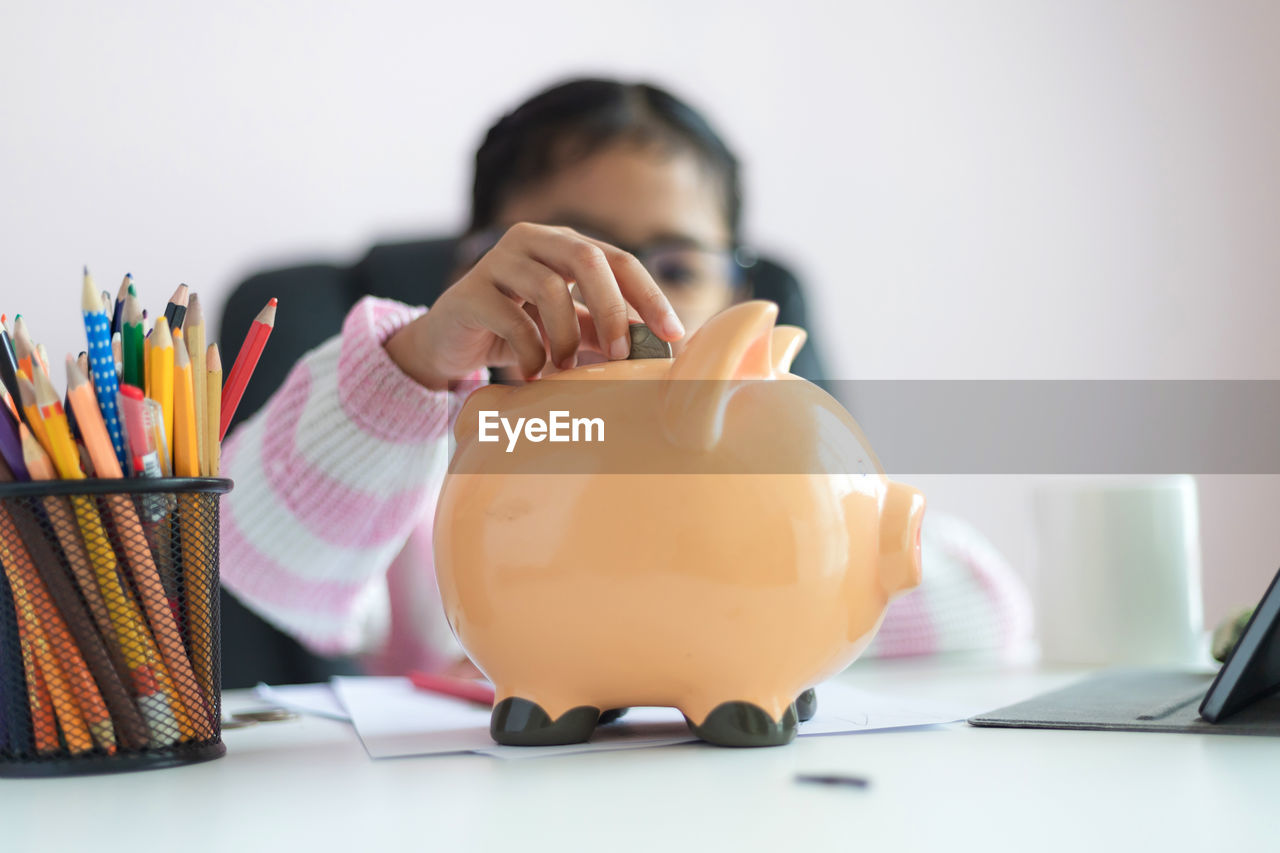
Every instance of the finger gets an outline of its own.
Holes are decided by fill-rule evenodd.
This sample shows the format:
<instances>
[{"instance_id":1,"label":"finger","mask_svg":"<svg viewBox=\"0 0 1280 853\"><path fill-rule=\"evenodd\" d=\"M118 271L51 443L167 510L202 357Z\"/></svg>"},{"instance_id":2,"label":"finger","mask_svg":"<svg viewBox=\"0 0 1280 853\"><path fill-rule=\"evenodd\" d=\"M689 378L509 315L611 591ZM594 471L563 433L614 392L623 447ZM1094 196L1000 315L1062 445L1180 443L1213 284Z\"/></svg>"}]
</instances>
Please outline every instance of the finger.
<instances>
[{"instance_id":1,"label":"finger","mask_svg":"<svg viewBox=\"0 0 1280 853\"><path fill-rule=\"evenodd\" d=\"M538 327L530 316L518 305L495 288L485 288L480 290L473 304L476 322L505 341L510 349L524 378L535 377L546 364L546 352Z\"/></svg>"},{"instance_id":2,"label":"finger","mask_svg":"<svg viewBox=\"0 0 1280 853\"><path fill-rule=\"evenodd\" d=\"M590 310L600 337L608 342L608 355L615 359L625 358L629 352L628 306L605 253L600 247L570 229L549 229L536 226L515 226L509 232L522 250L538 261L576 283L585 303Z\"/></svg>"},{"instance_id":3,"label":"finger","mask_svg":"<svg viewBox=\"0 0 1280 853\"><path fill-rule=\"evenodd\" d=\"M670 342L680 339L685 334L685 330L670 303L649 272L634 255L592 238L585 237L603 251L625 300L638 311L639 317L660 337Z\"/></svg>"},{"instance_id":4,"label":"finger","mask_svg":"<svg viewBox=\"0 0 1280 853\"><path fill-rule=\"evenodd\" d=\"M587 306L580 302L575 301L574 306L580 333L580 350L589 350L607 356L606 345L601 341L596 329L590 310Z\"/></svg>"},{"instance_id":5,"label":"finger","mask_svg":"<svg viewBox=\"0 0 1280 853\"><path fill-rule=\"evenodd\" d=\"M584 304L574 301L573 306L580 332L580 341L577 351L565 362L556 363L560 369L567 370L584 362L581 357L582 353L587 352L608 358L604 344L599 341L590 311ZM547 336L537 307L530 303L524 306L524 310L529 314L537 325L545 341ZM585 363L596 363L599 358L588 358Z\"/></svg>"},{"instance_id":6,"label":"finger","mask_svg":"<svg viewBox=\"0 0 1280 853\"><path fill-rule=\"evenodd\" d=\"M505 249L495 250L489 269L492 280L505 291L536 307L540 329L544 333L553 363L562 368L571 367L580 341L579 328L568 283L565 278L549 267L518 251Z\"/></svg>"}]
</instances>

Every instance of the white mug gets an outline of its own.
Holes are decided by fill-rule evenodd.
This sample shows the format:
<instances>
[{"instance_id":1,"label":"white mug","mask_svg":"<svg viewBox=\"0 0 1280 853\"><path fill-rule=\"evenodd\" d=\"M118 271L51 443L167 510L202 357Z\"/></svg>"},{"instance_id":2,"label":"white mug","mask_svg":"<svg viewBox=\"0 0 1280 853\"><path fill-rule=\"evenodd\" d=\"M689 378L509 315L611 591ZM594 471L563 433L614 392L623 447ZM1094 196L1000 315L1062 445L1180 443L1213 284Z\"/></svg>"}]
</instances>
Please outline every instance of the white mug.
<instances>
[{"instance_id":1,"label":"white mug","mask_svg":"<svg viewBox=\"0 0 1280 853\"><path fill-rule=\"evenodd\" d=\"M1198 504L1195 482L1191 475L1135 478L1072 478L1043 484L1033 493L1038 559L1037 606L1041 659L1050 663L1179 666L1197 663L1202 655L1202 614Z\"/></svg>"}]
</instances>

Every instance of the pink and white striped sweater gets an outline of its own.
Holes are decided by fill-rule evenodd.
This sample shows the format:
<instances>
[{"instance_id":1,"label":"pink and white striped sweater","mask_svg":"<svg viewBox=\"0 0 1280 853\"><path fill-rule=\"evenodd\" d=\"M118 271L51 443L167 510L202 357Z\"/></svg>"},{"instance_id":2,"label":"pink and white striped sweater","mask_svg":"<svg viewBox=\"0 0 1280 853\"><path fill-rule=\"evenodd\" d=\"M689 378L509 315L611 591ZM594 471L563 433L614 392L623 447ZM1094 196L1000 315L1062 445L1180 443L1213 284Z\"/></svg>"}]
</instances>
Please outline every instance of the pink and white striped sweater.
<instances>
[{"instance_id":1,"label":"pink and white striped sweater","mask_svg":"<svg viewBox=\"0 0 1280 853\"><path fill-rule=\"evenodd\" d=\"M488 378L480 371L449 392L427 390L402 373L382 348L390 335L426 310L367 296L350 311L340 334L304 356L266 406L232 433L225 445L221 467L237 486L224 501L221 518L222 582L246 606L320 655L362 655L369 672L402 673L410 669L438 670L456 661L462 654L444 618L432 567L431 530L437 496L447 467L448 431L464 397ZM889 656L956 650L1009 650L1026 641L1030 631L1030 608L1021 583L996 552L966 525L953 519L926 517L923 534L924 586L893 603L871 652Z\"/></svg>"}]
</instances>

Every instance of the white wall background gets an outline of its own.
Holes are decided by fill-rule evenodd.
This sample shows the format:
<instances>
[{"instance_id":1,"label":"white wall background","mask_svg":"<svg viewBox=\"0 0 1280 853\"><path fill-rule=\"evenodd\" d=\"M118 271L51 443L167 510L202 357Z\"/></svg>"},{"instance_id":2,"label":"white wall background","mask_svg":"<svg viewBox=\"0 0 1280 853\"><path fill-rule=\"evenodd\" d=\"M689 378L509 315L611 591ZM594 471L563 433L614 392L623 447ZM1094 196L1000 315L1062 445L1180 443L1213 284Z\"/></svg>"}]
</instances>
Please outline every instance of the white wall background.
<instances>
[{"instance_id":1,"label":"white wall background","mask_svg":"<svg viewBox=\"0 0 1280 853\"><path fill-rule=\"evenodd\" d=\"M794 260L823 308L817 321L840 376L854 378L1280 378L1280 4L1151 0L912 2L745 2L546 0L537 3L223 2L205 14L191 4L6 1L0 20L0 311L24 313L54 355L77 348L78 270L87 262L109 290L130 270L154 306L185 280L215 305L244 274L261 266L320 256L351 259L373 239L453 229L463 222L470 153L496 114L556 77L598 71L666 83L710 111L747 162L748 231L758 244ZM1280 477L1202 477L1207 610L1214 620L1229 603L1256 598L1280 561ZM974 519L1033 578L1034 552L1025 478L925 478L935 505Z\"/></svg>"}]
</instances>

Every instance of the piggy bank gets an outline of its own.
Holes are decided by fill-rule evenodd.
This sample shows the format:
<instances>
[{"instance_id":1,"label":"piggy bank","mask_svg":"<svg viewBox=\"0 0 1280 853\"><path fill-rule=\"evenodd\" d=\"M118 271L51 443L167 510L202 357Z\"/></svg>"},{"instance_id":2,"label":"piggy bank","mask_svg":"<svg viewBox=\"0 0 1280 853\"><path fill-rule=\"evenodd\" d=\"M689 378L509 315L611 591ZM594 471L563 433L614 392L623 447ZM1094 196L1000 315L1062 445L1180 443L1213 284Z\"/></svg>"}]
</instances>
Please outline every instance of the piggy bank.
<instances>
[{"instance_id":1,"label":"piggy bank","mask_svg":"<svg viewBox=\"0 0 1280 853\"><path fill-rule=\"evenodd\" d=\"M777 307L754 300L728 308L695 333L679 356L581 366L520 387L487 386L469 396L455 422L456 447L434 518L435 567L447 618L461 646L496 687L490 734L501 745L551 745L585 741L607 712L634 706L678 707L698 737L726 747L787 744L814 709L813 686L848 666L871 641L891 598L919 584L922 494L887 479L854 419L827 392L787 371L806 334L796 327L775 326Z\"/></svg>"}]
</instances>

